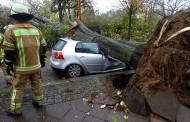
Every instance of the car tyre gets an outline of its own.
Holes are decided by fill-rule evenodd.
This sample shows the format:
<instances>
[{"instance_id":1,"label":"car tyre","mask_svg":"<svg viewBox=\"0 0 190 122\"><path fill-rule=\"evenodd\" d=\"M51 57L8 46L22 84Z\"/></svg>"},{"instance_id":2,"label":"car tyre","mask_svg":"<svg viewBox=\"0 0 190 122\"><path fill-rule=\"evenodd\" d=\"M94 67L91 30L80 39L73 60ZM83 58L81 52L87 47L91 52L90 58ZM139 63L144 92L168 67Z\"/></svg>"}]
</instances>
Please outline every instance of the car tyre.
<instances>
[{"instance_id":1,"label":"car tyre","mask_svg":"<svg viewBox=\"0 0 190 122\"><path fill-rule=\"evenodd\" d=\"M80 65L76 64L71 64L73 65L69 65L66 69L66 70L68 77L73 78L74 77L78 77L82 75L83 73L83 69Z\"/></svg>"}]
</instances>

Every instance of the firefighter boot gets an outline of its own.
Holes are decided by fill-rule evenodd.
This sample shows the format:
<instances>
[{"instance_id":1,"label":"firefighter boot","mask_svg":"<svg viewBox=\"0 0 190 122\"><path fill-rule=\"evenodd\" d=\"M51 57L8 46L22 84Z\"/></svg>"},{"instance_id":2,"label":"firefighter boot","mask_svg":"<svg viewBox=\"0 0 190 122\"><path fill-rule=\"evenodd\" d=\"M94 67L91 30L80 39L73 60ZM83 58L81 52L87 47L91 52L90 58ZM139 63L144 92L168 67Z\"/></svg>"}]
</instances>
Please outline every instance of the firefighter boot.
<instances>
[{"instance_id":1,"label":"firefighter boot","mask_svg":"<svg viewBox=\"0 0 190 122\"><path fill-rule=\"evenodd\" d=\"M33 100L32 103L35 108L39 109L43 107L41 103L40 105L40 103Z\"/></svg>"},{"instance_id":2,"label":"firefighter boot","mask_svg":"<svg viewBox=\"0 0 190 122\"><path fill-rule=\"evenodd\" d=\"M18 117L22 116L22 112L18 113L15 113L10 110L12 109L8 109L7 112L7 116Z\"/></svg>"}]
</instances>

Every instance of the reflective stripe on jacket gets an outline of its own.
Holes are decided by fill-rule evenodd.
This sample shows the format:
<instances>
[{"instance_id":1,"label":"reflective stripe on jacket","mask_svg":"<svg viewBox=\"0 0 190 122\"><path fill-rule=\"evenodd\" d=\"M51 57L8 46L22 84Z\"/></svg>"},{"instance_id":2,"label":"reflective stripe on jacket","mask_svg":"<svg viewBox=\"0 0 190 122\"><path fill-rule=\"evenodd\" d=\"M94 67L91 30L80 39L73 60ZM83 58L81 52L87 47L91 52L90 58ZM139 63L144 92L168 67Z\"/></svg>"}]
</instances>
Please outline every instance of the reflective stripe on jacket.
<instances>
[{"instance_id":1,"label":"reflective stripe on jacket","mask_svg":"<svg viewBox=\"0 0 190 122\"><path fill-rule=\"evenodd\" d=\"M46 42L42 36L42 34L40 30L39 30L35 27L26 23L18 23L17 21L17 23L7 29L5 33L5 39L3 45L5 46L5 50L15 50L16 52L16 60L14 64L14 68L16 72L16 73L23 74L28 74L33 73L37 71L41 68L40 59L40 50L41 46L46 46Z\"/></svg>"},{"instance_id":2,"label":"reflective stripe on jacket","mask_svg":"<svg viewBox=\"0 0 190 122\"><path fill-rule=\"evenodd\" d=\"M3 40L4 38L2 34L0 34L0 59L3 59L4 57L3 44Z\"/></svg>"}]
</instances>

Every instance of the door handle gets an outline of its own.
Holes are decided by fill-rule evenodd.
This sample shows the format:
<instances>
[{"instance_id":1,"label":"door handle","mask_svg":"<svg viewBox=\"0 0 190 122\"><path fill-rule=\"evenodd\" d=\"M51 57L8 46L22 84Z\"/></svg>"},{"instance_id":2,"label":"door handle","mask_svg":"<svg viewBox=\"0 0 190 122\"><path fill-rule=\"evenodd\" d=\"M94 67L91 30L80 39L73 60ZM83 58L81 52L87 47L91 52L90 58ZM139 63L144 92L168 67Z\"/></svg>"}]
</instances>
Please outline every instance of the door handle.
<instances>
[{"instance_id":1,"label":"door handle","mask_svg":"<svg viewBox=\"0 0 190 122\"><path fill-rule=\"evenodd\" d=\"M81 56L80 59L85 58L85 56Z\"/></svg>"}]
</instances>

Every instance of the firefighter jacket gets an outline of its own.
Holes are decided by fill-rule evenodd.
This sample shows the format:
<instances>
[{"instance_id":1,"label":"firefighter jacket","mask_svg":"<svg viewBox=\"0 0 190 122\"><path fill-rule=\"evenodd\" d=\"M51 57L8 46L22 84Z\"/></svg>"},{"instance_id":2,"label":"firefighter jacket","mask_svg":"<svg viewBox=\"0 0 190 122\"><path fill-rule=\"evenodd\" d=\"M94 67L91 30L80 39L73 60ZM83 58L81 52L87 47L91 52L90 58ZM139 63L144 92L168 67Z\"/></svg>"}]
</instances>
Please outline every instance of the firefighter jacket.
<instances>
[{"instance_id":1,"label":"firefighter jacket","mask_svg":"<svg viewBox=\"0 0 190 122\"><path fill-rule=\"evenodd\" d=\"M14 69L15 73L22 74L29 74L34 73L39 71L41 67L40 60L40 55L46 55L40 53L44 51L40 51L42 47L47 45L46 41L44 39L40 30L35 27L31 25L27 22L16 22L15 24L7 29L4 35L5 39L4 40L3 46L4 44L5 51L8 50L15 51L16 54L14 64Z\"/></svg>"},{"instance_id":2,"label":"firefighter jacket","mask_svg":"<svg viewBox=\"0 0 190 122\"><path fill-rule=\"evenodd\" d=\"M4 37L1 33L0 36L0 59L3 59L4 57L3 44Z\"/></svg>"}]
</instances>

